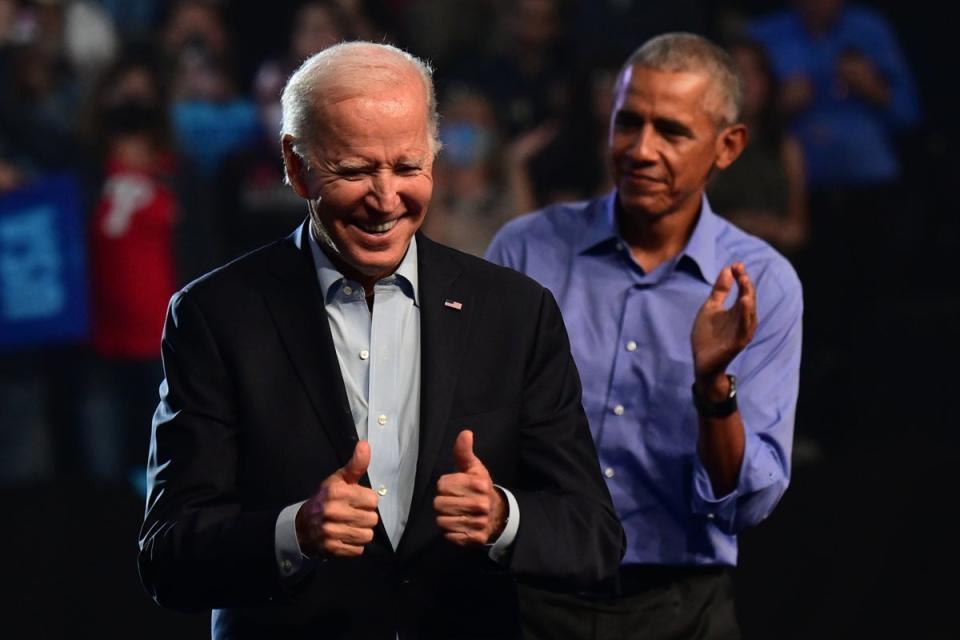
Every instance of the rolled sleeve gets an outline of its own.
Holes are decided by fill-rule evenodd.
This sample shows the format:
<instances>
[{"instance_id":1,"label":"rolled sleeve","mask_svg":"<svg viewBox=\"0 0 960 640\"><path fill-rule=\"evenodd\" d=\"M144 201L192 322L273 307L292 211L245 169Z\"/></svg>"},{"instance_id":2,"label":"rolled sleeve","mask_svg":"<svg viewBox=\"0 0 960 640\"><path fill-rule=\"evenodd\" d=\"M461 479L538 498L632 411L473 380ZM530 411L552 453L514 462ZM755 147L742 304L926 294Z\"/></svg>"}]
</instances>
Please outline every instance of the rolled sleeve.
<instances>
[{"instance_id":1,"label":"rolled sleeve","mask_svg":"<svg viewBox=\"0 0 960 640\"><path fill-rule=\"evenodd\" d=\"M695 457L693 476L693 511L710 519L725 533L734 534L762 521L771 513L787 489L791 470L790 462L799 385L799 372L801 351L802 291L794 272L781 271L758 295L758 301L765 292L768 306L762 314L763 320L752 343L730 366L738 374L738 396L745 434L744 455L736 488L725 496L714 496L709 476L699 457Z\"/></svg>"}]
</instances>

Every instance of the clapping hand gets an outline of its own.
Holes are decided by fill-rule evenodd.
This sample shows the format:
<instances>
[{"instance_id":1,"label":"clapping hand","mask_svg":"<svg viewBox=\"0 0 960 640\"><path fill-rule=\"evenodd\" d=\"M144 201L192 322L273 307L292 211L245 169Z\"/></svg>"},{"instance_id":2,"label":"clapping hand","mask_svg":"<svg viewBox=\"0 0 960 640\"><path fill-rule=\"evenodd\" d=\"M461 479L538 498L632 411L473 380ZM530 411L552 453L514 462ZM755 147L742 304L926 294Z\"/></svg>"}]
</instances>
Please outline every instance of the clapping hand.
<instances>
[{"instance_id":1,"label":"clapping hand","mask_svg":"<svg viewBox=\"0 0 960 640\"><path fill-rule=\"evenodd\" d=\"M694 322L691 338L696 381L711 381L724 373L728 365L747 345L753 338L757 323L755 290L743 263L738 262L721 271L707 299L700 309ZM736 301L729 309L724 309L725 303L735 282L738 290Z\"/></svg>"}]
</instances>

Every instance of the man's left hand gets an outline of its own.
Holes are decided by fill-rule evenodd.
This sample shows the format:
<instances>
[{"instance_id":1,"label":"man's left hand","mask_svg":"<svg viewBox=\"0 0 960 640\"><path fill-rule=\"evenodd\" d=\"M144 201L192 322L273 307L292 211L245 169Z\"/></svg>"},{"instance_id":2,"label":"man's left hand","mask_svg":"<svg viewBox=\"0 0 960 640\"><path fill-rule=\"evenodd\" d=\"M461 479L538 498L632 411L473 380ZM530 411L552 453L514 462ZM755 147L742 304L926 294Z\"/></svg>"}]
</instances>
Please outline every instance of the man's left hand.
<instances>
[{"instance_id":1,"label":"man's left hand","mask_svg":"<svg viewBox=\"0 0 960 640\"><path fill-rule=\"evenodd\" d=\"M837 63L837 70L838 78L842 88L870 102L883 106L890 102L891 92L889 84L869 58L860 52L852 51L841 54Z\"/></svg>"},{"instance_id":2,"label":"man's left hand","mask_svg":"<svg viewBox=\"0 0 960 640\"><path fill-rule=\"evenodd\" d=\"M466 430L459 434L453 448L453 454L457 472L443 475L437 483L437 495L434 501L437 524L446 539L460 546L469 546L486 544L496 540L502 532L506 521L507 509L504 498L493 484L490 474L479 458L473 452L473 432Z\"/></svg>"},{"instance_id":3,"label":"man's left hand","mask_svg":"<svg viewBox=\"0 0 960 640\"><path fill-rule=\"evenodd\" d=\"M699 311L694 322L691 338L696 381L710 382L723 375L730 362L743 350L753 337L757 323L755 290L747 274L743 263L735 263L721 271L708 298ZM724 309L724 304L733 287L735 281L738 289L736 301L730 309Z\"/></svg>"}]
</instances>

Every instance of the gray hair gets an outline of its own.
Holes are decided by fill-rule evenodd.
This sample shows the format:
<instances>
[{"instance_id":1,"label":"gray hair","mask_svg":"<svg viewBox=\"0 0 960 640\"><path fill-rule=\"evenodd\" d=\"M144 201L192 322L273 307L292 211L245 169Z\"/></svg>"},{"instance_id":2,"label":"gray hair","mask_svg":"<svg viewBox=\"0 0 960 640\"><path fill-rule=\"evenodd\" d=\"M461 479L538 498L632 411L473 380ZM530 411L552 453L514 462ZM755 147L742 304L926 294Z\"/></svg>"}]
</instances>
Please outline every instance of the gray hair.
<instances>
[{"instance_id":1,"label":"gray hair","mask_svg":"<svg viewBox=\"0 0 960 640\"><path fill-rule=\"evenodd\" d=\"M621 76L629 67L640 66L659 71L704 73L712 80L715 102L722 106L713 115L719 126L729 126L740 121L742 110L743 93L742 80L730 55L720 47L703 37L692 33L675 32L659 35L649 40L631 54L621 69Z\"/></svg>"},{"instance_id":2,"label":"gray hair","mask_svg":"<svg viewBox=\"0 0 960 640\"><path fill-rule=\"evenodd\" d=\"M436 154L440 148L437 107L431 67L428 63L392 45L360 41L338 43L315 54L303 62L288 80L281 94L282 117L281 138L288 135L293 137L293 151L303 158L317 132L318 117L316 98L339 90L358 95L368 92L371 87L400 84L404 79L405 71L412 69L417 72L423 83L427 100L427 124L432 153Z\"/></svg>"}]
</instances>

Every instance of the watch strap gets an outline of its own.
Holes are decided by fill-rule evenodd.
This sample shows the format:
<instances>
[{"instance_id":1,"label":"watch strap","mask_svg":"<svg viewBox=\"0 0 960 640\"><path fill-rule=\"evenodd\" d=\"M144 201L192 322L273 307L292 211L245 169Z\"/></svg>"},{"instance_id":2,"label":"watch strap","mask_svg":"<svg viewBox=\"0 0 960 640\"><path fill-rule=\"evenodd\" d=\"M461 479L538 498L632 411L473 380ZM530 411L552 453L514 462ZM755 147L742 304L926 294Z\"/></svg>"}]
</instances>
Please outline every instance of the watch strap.
<instances>
[{"instance_id":1,"label":"watch strap","mask_svg":"<svg viewBox=\"0 0 960 640\"><path fill-rule=\"evenodd\" d=\"M730 387L727 397L718 402L712 402L705 399L698 394L696 383L692 385L693 402L699 414L702 416L710 418L724 418L730 415L736 411L738 407L737 402L736 377L731 374L726 374L729 381Z\"/></svg>"}]
</instances>

